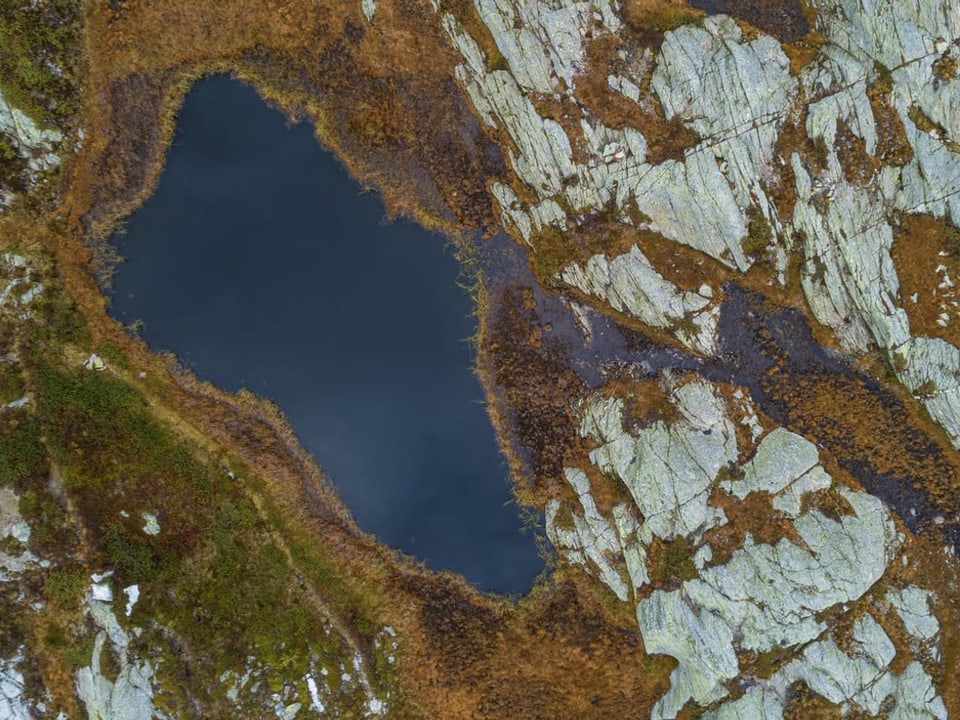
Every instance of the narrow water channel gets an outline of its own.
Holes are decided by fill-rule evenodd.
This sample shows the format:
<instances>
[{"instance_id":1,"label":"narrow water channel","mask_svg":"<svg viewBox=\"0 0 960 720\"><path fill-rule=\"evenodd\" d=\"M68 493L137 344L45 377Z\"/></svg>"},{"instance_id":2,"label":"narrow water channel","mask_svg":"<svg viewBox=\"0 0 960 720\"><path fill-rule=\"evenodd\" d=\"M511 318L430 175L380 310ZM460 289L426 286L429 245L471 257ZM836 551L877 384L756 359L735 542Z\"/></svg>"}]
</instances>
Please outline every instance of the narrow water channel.
<instances>
[{"instance_id":1,"label":"narrow water channel","mask_svg":"<svg viewBox=\"0 0 960 720\"><path fill-rule=\"evenodd\" d=\"M176 135L156 192L128 221L125 234L115 239L124 261L113 280L112 314L124 323L143 321L142 335L153 348L173 351L199 375L230 391L246 387L275 401L289 418L304 446L314 454L363 528L437 569L455 570L487 592L526 593L543 564L510 496L508 474L483 404L482 388L472 373L473 354L467 340L476 331L470 298L458 284L459 266L443 240L406 221L383 223L384 208L376 195L365 194L331 155L320 148L308 123L289 127L280 113L266 106L252 89L223 75L200 80L188 95L179 116Z\"/></svg>"}]
</instances>

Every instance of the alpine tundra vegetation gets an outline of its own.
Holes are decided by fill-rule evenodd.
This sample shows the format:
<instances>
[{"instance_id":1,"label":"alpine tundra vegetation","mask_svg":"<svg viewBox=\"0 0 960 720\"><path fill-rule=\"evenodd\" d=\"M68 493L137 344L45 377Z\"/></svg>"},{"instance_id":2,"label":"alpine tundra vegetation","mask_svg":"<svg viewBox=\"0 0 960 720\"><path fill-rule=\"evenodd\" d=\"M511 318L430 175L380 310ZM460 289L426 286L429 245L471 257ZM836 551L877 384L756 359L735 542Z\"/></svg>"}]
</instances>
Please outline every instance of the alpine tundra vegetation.
<instances>
[{"instance_id":1,"label":"alpine tundra vegetation","mask_svg":"<svg viewBox=\"0 0 960 720\"><path fill-rule=\"evenodd\" d=\"M960 8L954 0L428 0L206 0L16 0L0 16L0 718L359 717L434 718L946 718L960 715L960 297ZM187 88L199 77L228 71L293 120L303 120L363 185L379 193L390 216L404 215L451 238L476 283L476 367L521 508L544 519L549 569L523 599L485 595L453 573L434 573L362 531L276 406L247 390L232 394L200 381L173 357L155 353L108 314L103 290L118 259L108 239L154 190Z\"/></svg>"}]
</instances>

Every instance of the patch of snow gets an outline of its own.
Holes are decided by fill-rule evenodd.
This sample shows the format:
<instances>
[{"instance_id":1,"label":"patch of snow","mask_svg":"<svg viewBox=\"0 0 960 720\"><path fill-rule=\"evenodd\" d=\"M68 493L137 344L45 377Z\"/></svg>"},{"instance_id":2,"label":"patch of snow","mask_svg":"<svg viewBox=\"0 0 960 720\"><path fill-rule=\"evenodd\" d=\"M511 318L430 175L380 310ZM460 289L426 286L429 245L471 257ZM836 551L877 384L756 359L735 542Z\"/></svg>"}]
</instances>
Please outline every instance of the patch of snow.
<instances>
[{"instance_id":1,"label":"patch of snow","mask_svg":"<svg viewBox=\"0 0 960 720\"><path fill-rule=\"evenodd\" d=\"M123 589L123 593L128 597L125 610L125 616L130 617L133 609L140 597L140 590L138 585L134 584Z\"/></svg>"},{"instance_id":2,"label":"patch of snow","mask_svg":"<svg viewBox=\"0 0 960 720\"><path fill-rule=\"evenodd\" d=\"M151 536L155 536L159 534L161 529L156 515L151 513L142 512L141 517L144 521L143 532Z\"/></svg>"},{"instance_id":3,"label":"patch of snow","mask_svg":"<svg viewBox=\"0 0 960 720\"><path fill-rule=\"evenodd\" d=\"M91 587L91 596L94 601L105 603L111 603L113 600L113 594L111 586L106 583L94 583Z\"/></svg>"},{"instance_id":4,"label":"patch of snow","mask_svg":"<svg viewBox=\"0 0 960 720\"><path fill-rule=\"evenodd\" d=\"M318 713L322 713L325 711L325 707L320 697L318 687L316 682L312 676L308 675L306 678L308 689L311 699L311 703L310 708Z\"/></svg>"}]
</instances>

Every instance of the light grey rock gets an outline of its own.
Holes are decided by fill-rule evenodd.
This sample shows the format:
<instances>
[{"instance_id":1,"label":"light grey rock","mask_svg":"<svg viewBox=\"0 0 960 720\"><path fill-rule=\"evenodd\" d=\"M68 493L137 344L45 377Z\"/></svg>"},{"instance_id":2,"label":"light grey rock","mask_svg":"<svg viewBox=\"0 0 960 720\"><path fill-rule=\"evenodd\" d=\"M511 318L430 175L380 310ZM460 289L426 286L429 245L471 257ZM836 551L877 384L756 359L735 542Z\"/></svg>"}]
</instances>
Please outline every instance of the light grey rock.
<instances>
[{"instance_id":1,"label":"light grey rock","mask_svg":"<svg viewBox=\"0 0 960 720\"><path fill-rule=\"evenodd\" d=\"M770 680L785 696L788 685L801 679L815 692L836 704L853 703L876 715L885 699L892 696L896 704L888 717L907 718L947 718L946 710L942 700L937 696L930 677L925 672L919 662L911 662L899 677L889 672L888 667L895 655L895 648L881 626L868 614L860 617L854 625L853 640L855 647L854 656L847 655L830 639L811 643L798 660L792 662Z\"/></svg>"},{"instance_id":2,"label":"light grey rock","mask_svg":"<svg viewBox=\"0 0 960 720\"><path fill-rule=\"evenodd\" d=\"M743 42L740 28L730 17L719 15L704 19L701 25L686 25L665 34L660 59L650 85L660 98L667 119L678 116L704 140L704 144L725 166L725 175L733 187L735 203L739 208L756 207L777 231L779 223L774 206L768 198L762 181L772 176L773 151L782 122L796 95L799 82L789 74L789 60L774 38L762 35L750 42ZM741 260L734 254L738 267L743 269Z\"/></svg>"},{"instance_id":3,"label":"light grey rock","mask_svg":"<svg viewBox=\"0 0 960 720\"><path fill-rule=\"evenodd\" d=\"M585 110L562 126L539 116L527 92L570 96L583 62L583 32L616 30L615 7L577 2L523 3L513 0L476 0L478 8L510 70L488 71L480 48L449 13L443 25L464 59L456 72L484 123L507 133L516 183L491 187L505 224L529 242L544 227L566 228L604 207L622 222L660 233L741 272L752 262L742 249L748 218L758 212L771 227L781 281L791 243L803 251L802 285L816 319L834 330L843 348L854 353L877 347L889 356L906 387L923 394L929 411L960 446L960 351L945 342L912 336L891 254L894 213L917 212L960 218L960 153L951 151L960 129L957 83L934 79L932 66L960 35L960 10L953 1L812 0L828 42L797 80L779 44L762 34L747 42L732 20L719 15L666 33L660 51L606 83L633 102L649 102L639 91L653 66L652 86L668 118L677 117L701 139L680 159L648 164L646 139L636 129L610 129ZM594 397L583 405L581 433L595 443L590 462L624 482L633 502L614 505L611 520L601 517L582 471L569 469L567 479L579 497L572 528L556 529L559 500L547 507L555 544L569 557L604 578L621 600L650 582L646 548L653 539L688 538L698 576L670 592L659 590L639 601L636 615L648 649L678 658L669 693L656 705L655 717L674 717L688 699L703 705L726 698L726 683L740 674L735 651L785 647L799 653L792 662L713 713L719 718L781 717L788 684L798 678L833 702L874 711L886 697L893 697L895 717L942 717L943 706L921 664L912 661L900 677L889 672L893 644L870 616L855 617L855 653L847 656L828 635L820 614L863 596L883 574L899 543L892 520L878 499L834 485L811 443L784 430L753 436L761 443L739 479L724 484L738 499L757 491L772 493L774 506L794 527L802 542L756 543L753 534L720 566L703 540L705 531L727 520L708 500L722 468L738 466L739 450L724 400L708 382L692 381L671 390L670 399L682 416L676 423L657 422L633 435L623 428L623 399ZM711 300L706 293L686 293L673 286L640 253L614 258L598 257L563 268L563 280L693 347L700 333L710 329ZM915 156L903 168L883 167L864 188L847 182L835 148L841 122L875 152L879 127L865 89L877 76L876 62L889 69L893 87L889 100L902 121ZM774 155L779 129L800 102L807 107L806 133L826 148L825 171L810 169L798 153L788 158L797 184L793 217L780 219L768 195L780 176ZM819 490L839 493L855 511L836 520L804 507L804 497ZM894 595L906 612L921 609L913 590ZM916 107L939 128L922 132L910 119ZM533 197L532 203L518 198L521 184ZM914 629L929 635L930 623Z\"/></svg>"},{"instance_id":4,"label":"light grey rock","mask_svg":"<svg viewBox=\"0 0 960 720\"><path fill-rule=\"evenodd\" d=\"M87 605L90 616L98 628L90 665L76 672L76 693L85 706L89 720L140 720L165 717L153 706L153 669L149 661L139 661L129 656L128 647L132 637L120 624L109 603L97 601L92 593L88 598ZM112 651L119 661L120 669L116 679L112 681L101 673L101 657L108 640Z\"/></svg>"},{"instance_id":5,"label":"light grey rock","mask_svg":"<svg viewBox=\"0 0 960 720\"><path fill-rule=\"evenodd\" d=\"M684 161L667 160L655 166L644 166L631 187L636 207L651 221L642 223L643 226L668 238L701 251L725 265L745 271L751 266L740 245L747 232L746 218L736 201L733 190L720 168L712 149L700 147L687 153Z\"/></svg>"},{"instance_id":6,"label":"light grey rock","mask_svg":"<svg viewBox=\"0 0 960 720\"><path fill-rule=\"evenodd\" d=\"M835 155L831 155L828 176L814 180L794 152L792 162L797 182L797 200L794 211L793 226L804 237L803 287L812 311L820 322L833 328L842 345L849 350L865 352L873 342L885 350L897 347L910 338L909 322L905 310L899 306L899 281L890 253L893 241L893 233L876 190L856 188L846 182ZM829 196L825 209L819 199Z\"/></svg>"},{"instance_id":7,"label":"light grey rock","mask_svg":"<svg viewBox=\"0 0 960 720\"><path fill-rule=\"evenodd\" d=\"M639 102L641 92L639 87L629 79L617 76L611 75L607 78L609 87L635 102Z\"/></svg>"},{"instance_id":8,"label":"light grey rock","mask_svg":"<svg viewBox=\"0 0 960 720\"><path fill-rule=\"evenodd\" d=\"M0 91L0 133L8 138L19 155L25 160L28 171L33 177L36 173L58 166L61 158L53 151L62 139L62 134L57 129L42 129L30 118L20 110L9 103Z\"/></svg>"},{"instance_id":9,"label":"light grey rock","mask_svg":"<svg viewBox=\"0 0 960 720\"><path fill-rule=\"evenodd\" d=\"M743 479L720 482L740 499L752 492L768 492L792 522L799 541L783 538L774 545L756 542L751 532L725 563L713 564L711 547L701 543L703 529L724 523L727 518L707 501L721 467L737 465L738 450L724 400L710 383L697 380L672 388L670 399L682 417L673 423L657 422L634 435L623 429L623 400L598 397L584 404L581 434L597 444L590 461L620 478L631 492L634 508L621 503L613 508L613 524L634 596L639 598L636 617L648 652L669 654L678 661L669 692L656 704L652 717L671 718L690 700L705 706L727 697L727 682L740 674L737 651L764 653L776 648L803 648L817 642L829 628L819 619L824 611L861 599L882 576L901 543L892 519L878 498L840 486L834 490L854 511L835 520L814 509L803 512L802 500L807 493L831 488L834 482L819 464L819 455L813 443L780 427L763 437L753 457L741 466ZM848 690L843 701L872 704L875 700L864 678L882 675L889 664L884 643L865 624L864 639L878 659L871 664L837 665L830 645L817 646L822 653L792 670L795 679L805 672L839 673ZM680 535L688 537L697 577L684 581L677 590L637 594L650 579L646 550L655 535L668 541ZM787 700L785 684L770 683L719 709L720 717L748 717L759 709L776 718ZM568 472L568 480L576 487L585 518L597 511L584 496L590 489L585 477ZM593 526L592 535L604 536L602 519L596 517L568 532L581 538L581 527ZM611 564L617 551L611 536L602 560ZM900 692L899 680L889 679L890 692ZM739 404L749 403L741 393Z\"/></svg>"},{"instance_id":10,"label":"light grey rock","mask_svg":"<svg viewBox=\"0 0 960 720\"><path fill-rule=\"evenodd\" d=\"M91 586L91 595L92 599L99 602L110 603L113 599L113 593L110 584L106 583L96 583Z\"/></svg>"},{"instance_id":11,"label":"light grey rock","mask_svg":"<svg viewBox=\"0 0 960 720\"><path fill-rule=\"evenodd\" d=\"M13 409L20 408L24 407L29 404L29 396L23 396L22 397L7 403L2 406L3 408L8 409Z\"/></svg>"},{"instance_id":12,"label":"light grey rock","mask_svg":"<svg viewBox=\"0 0 960 720\"><path fill-rule=\"evenodd\" d=\"M372 20L376 10L376 0L361 0L361 10L368 22Z\"/></svg>"},{"instance_id":13,"label":"light grey rock","mask_svg":"<svg viewBox=\"0 0 960 720\"><path fill-rule=\"evenodd\" d=\"M866 151L875 155L877 145L876 120L866 91L868 82L872 79L873 68L837 46L827 44L816 59L801 72L801 81L805 95L811 101L807 107L808 113L806 127L807 134L811 139L822 138L829 148L834 148L839 122L844 122L853 133L864 141Z\"/></svg>"},{"instance_id":14,"label":"light grey rock","mask_svg":"<svg viewBox=\"0 0 960 720\"><path fill-rule=\"evenodd\" d=\"M724 703L716 710L708 712L703 715L704 720L758 720L762 718L766 720L779 720L783 718L783 709L784 701L776 692L763 686L756 685L747 689L743 696L735 700Z\"/></svg>"},{"instance_id":15,"label":"light grey rock","mask_svg":"<svg viewBox=\"0 0 960 720\"><path fill-rule=\"evenodd\" d=\"M940 341L912 336L906 314L900 304L898 281L890 254L892 235L889 218L896 213L924 213L960 219L960 155L955 150L960 102L960 83L954 80L946 82L934 76L934 61L957 51L955 44L960 36L960 10L949 0L901 3L884 0L866 6L856 0L817 0L814 4L828 40L816 61L804 70L802 85L809 102L807 135L828 147L828 170L815 178L801 170L796 154L792 158L799 198L792 223L805 239L804 290L816 318L833 329L845 350L863 352L873 344L894 357L897 375L912 392L924 385L923 401L932 417L946 429L954 444L960 447L960 394L956 377L960 370L956 349ZM842 121L864 140L868 152L875 151L876 122L865 91L880 65L889 71L892 84L889 100L903 126L914 156L904 168L883 167L870 188L853 188L844 180L834 148L837 125ZM939 129L932 133L920 129L911 116L917 110Z\"/></svg>"},{"instance_id":16,"label":"light grey rock","mask_svg":"<svg viewBox=\"0 0 960 720\"><path fill-rule=\"evenodd\" d=\"M818 463L819 453L815 445L801 436L790 432L783 428L777 428L763 438L758 446L753 458L743 466L741 479L721 482L720 486L740 499L745 498L749 493L761 491L776 494L814 467Z\"/></svg>"},{"instance_id":17,"label":"light grey rock","mask_svg":"<svg viewBox=\"0 0 960 720\"><path fill-rule=\"evenodd\" d=\"M161 528L156 515L152 513L142 512L140 517L144 520L144 525L142 529L144 533L151 536L155 536L159 534L161 530Z\"/></svg>"},{"instance_id":18,"label":"light grey rock","mask_svg":"<svg viewBox=\"0 0 960 720\"><path fill-rule=\"evenodd\" d=\"M33 704L24 695L24 678L22 673L18 668L23 659L22 650L9 659L0 658L0 720L30 720L35 716L32 710Z\"/></svg>"},{"instance_id":19,"label":"light grey rock","mask_svg":"<svg viewBox=\"0 0 960 720\"><path fill-rule=\"evenodd\" d=\"M560 506L559 500L551 500L546 507L546 529L548 537L557 549L565 549L573 561L586 566L585 560L589 560L597 570L600 578L622 602L628 599L629 589L621 575L612 565L611 558L621 559L623 550L617 531L600 513L590 492L590 482L583 470L565 467L565 478L577 494L583 513L571 512L574 523L573 530L558 527L556 519Z\"/></svg>"},{"instance_id":20,"label":"light grey rock","mask_svg":"<svg viewBox=\"0 0 960 720\"><path fill-rule=\"evenodd\" d=\"M896 675L889 671L889 666L895 655L895 648L881 626L867 613L855 620L853 635L853 655L848 655L830 637L808 645L798 659L789 663L767 680L759 680L740 698L723 704L715 711L704 716L713 720L743 720L762 717L768 720L781 720L791 684L801 680L814 692L842 708L858 707L874 715L879 713L882 705L889 697L894 703L887 717L901 719L942 719L948 717L943 701L937 695L931 679L918 661L909 663L902 674Z\"/></svg>"},{"instance_id":21,"label":"light grey rock","mask_svg":"<svg viewBox=\"0 0 960 720\"><path fill-rule=\"evenodd\" d=\"M646 549L639 539L637 534L640 528L640 524L634 516L630 506L619 503L612 508L614 523L618 533L631 585L634 591L650 583L646 565L647 559Z\"/></svg>"},{"instance_id":22,"label":"light grey rock","mask_svg":"<svg viewBox=\"0 0 960 720\"><path fill-rule=\"evenodd\" d=\"M811 469L775 496L773 500L773 507L783 513L790 518L797 518L801 513L803 499L805 495L830 488L834 482L831 477L821 466L817 465Z\"/></svg>"},{"instance_id":23,"label":"light grey rock","mask_svg":"<svg viewBox=\"0 0 960 720\"><path fill-rule=\"evenodd\" d=\"M879 62L890 70L919 61L936 52L936 38L952 39L960 37L960 17L956 5L946 0L928 0L923 2L903 3L893 0L876 0L868 5L861 0L816 0L810 4L821 14L824 32L830 42L845 50L855 57Z\"/></svg>"},{"instance_id":24,"label":"light grey rock","mask_svg":"<svg viewBox=\"0 0 960 720\"><path fill-rule=\"evenodd\" d=\"M104 371L106 368L106 364L100 356L94 353L89 356L83 363L83 367L88 370L95 371Z\"/></svg>"},{"instance_id":25,"label":"light grey rock","mask_svg":"<svg viewBox=\"0 0 960 720\"><path fill-rule=\"evenodd\" d=\"M524 205L498 187L495 192L504 222L529 241L531 231L548 224L558 226L606 207L611 201L620 210L622 223L633 223L626 208L632 203L648 218L640 226L702 251L726 265L744 270L751 265L740 245L747 232L745 208L761 197L759 209L777 232L781 226L762 188L777 128L797 84L788 74L786 57L769 37L742 44L737 26L726 18L709 18L698 33L667 33L659 66L678 65L673 74L684 72L682 60L692 61L702 55L704 37L709 38L711 52L700 68L707 79L702 89L708 96L696 100L712 110L712 126L723 129L689 152L683 162L669 160L655 166L646 163L646 141L636 129L611 130L584 110L580 122L587 163L574 163L571 139L558 123L540 117L524 92L569 93L583 53L580 31L590 14L587 3L559 4L548 9L543 3L517 4L508 0L478 0L478 8L511 69L486 72L484 53L449 12L442 17L443 27L465 60L455 71L482 120L491 127L502 126L518 151L510 151L511 164L519 180L541 199ZM614 31L620 22L604 3L594 6L606 28ZM743 72L744 82L729 81L729 72ZM667 96L666 70L660 73L662 95ZM676 111L683 98L671 98L670 111ZM635 94L630 85L614 79L626 93ZM567 218L562 206L571 207L578 217ZM746 118L754 110L762 115ZM729 179L719 167L725 164Z\"/></svg>"},{"instance_id":26,"label":"light grey rock","mask_svg":"<svg viewBox=\"0 0 960 720\"><path fill-rule=\"evenodd\" d=\"M703 354L712 355L716 349L716 325L719 314L712 312L700 312L710 304L710 299L702 294L682 290L657 272L639 248L635 245L628 253L609 259L603 254L594 255L583 265L572 263L561 270L558 277L568 284L607 303L617 311L624 312L652 327L670 329L683 344ZM691 333L677 326L686 319L690 319L697 331Z\"/></svg>"},{"instance_id":27,"label":"light grey rock","mask_svg":"<svg viewBox=\"0 0 960 720\"><path fill-rule=\"evenodd\" d=\"M600 0L596 2L570 1L551 3L533 3L516 0L476 0L475 4L482 20L490 30L501 53L507 61L514 76L522 87L528 90L551 94L560 89L560 81L568 88L573 89L575 76L582 68L584 57L584 36L596 24L614 33L620 26L620 21L609 0Z\"/></svg>"},{"instance_id":28,"label":"light grey rock","mask_svg":"<svg viewBox=\"0 0 960 720\"><path fill-rule=\"evenodd\" d=\"M803 548L785 539L773 545L755 543L749 533L743 547L735 552L726 564L705 569L698 579L686 582L681 590L694 607L708 609L726 620L737 632L741 648L765 652L776 646L789 647L811 640L823 630L815 615L828 608L860 597L882 576L897 545L894 525L879 501L869 495L842 490L842 494L858 512L835 522L815 510L804 514L794 524L805 544Z\"/></svg>"},{"instance_id":29,"label":"light grey rock","mask_svg":"<svg viewBox=\"0 0 960 720\"><path fill-rule=\"evenodd\" d=\"M659 421L633 437L622 428L623 401L600 402L587 409L582 432L601 444L590 454L591 461L603 471L613 473L625 483L644 521L639 534L646 545L654 535L668 541L680 536L695 535L727 522L723 511L707 503L713 481L721 468L737 459L737 447L734 428L724 411L722 399L708 383L695 380L673 389L671 399L683 416L682 420L671 425Z\"/></svg>"},{"instance_id":30,"label":"light grey rock","mask_svg":"<svg viewBox=\"0 0 960 720\"><path fill-rule=\"evenodd\" d=\"M28 307L44 290L43 285L30 279L31 264L25 257L16 253L8 252L0 256L0 309L9 311L18 320L23 320L29 317Z\"/></svg>"},{"instance_id":31,"label":"light grey rock","mask_svg":"<svg viewBox=\"0 0 960 720\"><path fill-rule=\"evenodd\" d=\"M885 599L895 608L909 634L920 641L929 641L939 634L939 623L931 609L931 603L936 598L933 592L912 585L904 588L894 588L888 591Z\"/></svg>"},{"instance_id":32,"label":"light grey rock","mask_svg":"<svg viewBox=\"0 0 960 720\"><path fill-rule=\"evenodd\" d=\"M656 720L663 718L674 718L686 702L691 699L701 705L707 705L726 696L727 691L722 683L739 675L739 664L735 653L733 632L726 622L711 612L700 612L683 599L678 592L666 592L657 590L637 605L637 619L647 653L668 655L677 659L679 663L670 676L671 688L654 706L650 716Z\"/></svg>"},{"instance_id":33,"label":"light grey rock","mask_svg":"<svg viewBox=\"0 0 960 720\"><path fill-rule=\"evenodd\" d=\"M36 556L26 548L31 534L31 528L21 515L19 511L19 497L11 487L0 487L0 541L10 537L16 539L24 548L10 556L4 552L0 552L0 567L11 573L14 577L32 567L49 567L49 561ZM0 582L7 578L0 574Z\"/></svg>"},{"instance_id":34,"label":"light grey rock","mask_svg":"<svg viewBox=\"0 0 960 720\"><path fill-rule=\"evenodd\" d=\"M944 340L937 338L915 337L895 348L892 354L895 367L899 369L898 377L911 393L919 393L932 418L947 431L956 446L960 441L960 350Z\"/></svg>"},{"instance_id":35,"label":"light grey rock","mask_svg":"<svg viewBox=\"0 0 960 720\"><path fill-rule=\"evenodd\" d=\"M130 617L134 607L138 601L140 596L140 589L138 585L134 584L123 589L123 593L127 596L127 601L125 609L125 616Z\"/></svg>"}]
</instances>

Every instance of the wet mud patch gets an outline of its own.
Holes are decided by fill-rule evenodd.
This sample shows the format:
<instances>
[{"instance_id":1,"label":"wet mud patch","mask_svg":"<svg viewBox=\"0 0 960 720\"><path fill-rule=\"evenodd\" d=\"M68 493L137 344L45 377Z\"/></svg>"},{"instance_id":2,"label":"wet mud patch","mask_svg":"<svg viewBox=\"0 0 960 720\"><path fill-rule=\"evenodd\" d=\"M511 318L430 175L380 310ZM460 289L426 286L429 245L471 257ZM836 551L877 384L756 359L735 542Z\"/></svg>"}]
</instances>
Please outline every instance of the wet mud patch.
<instances>
[{"instance_id":1,"label":"wet mud patch","mask_svg":"<svg viewBox=\"0 0 960 720\"><path fill-rule=\"evenodd\" d=\"M835 459L838 467L895 510L912 531L919 532L939 525L952 544L960 545L960 529L953 518L960 496L955 480L960 474L951 450L925 429L926 419L891 390L817 343L805 318L799 311L769 302L763 295L726 282L718 331L720 355L708 361L657 342L646 333L586 307L578 307L561 293L549 293L536 283L525 261L526 251L508 240L498 242L499 257L512 256L492 278L489 333L483 350L497 371L498 402L510 411L516 444L526 454L530 475L555 482L562 471L564 454L577 450L571 440L578 425L571 402L585 391L623 380L634 382L657 378L663 371L700 373L709 380L747 387L760 412L779 424L813 439Z\"/></svg>"},{"instance_id":2,"label":"wet mud patch","mask_svg":"<svg viewBox=\"0 0 960 720\"><path fill-rule=\"evenodd\" d=\"M560 483L564 458L579 448L579 421L573 404L588 390L598 388L625 374L633 380L658 377L660 369L696 370L702 363L692 355L659 344L642 331L619 324L615 319L584 306L560 292L546 290L536 280L528 264L527 251L505 235L499 235L481 243L478 261L486 295L483 311L485 315L479 365L490 395L494 398L494 415L501 418L498 428L512 455L521 461L521 477L535 479L536 483Z\"/></svg>"},{"instance_id":3,"label":"wet mud patch","mask_svg":"<svg viewBox=\"0 0 960 720\"><path fill-rule=\"evenodd\" d=\"M732 283L727 285L718 330L721 355L703 371L712 380L724 380L749 387L754 400L773 420L813 439L834 456L841 467L853 476L863 487L893 508L913 532L921 532L953 515L960 499L955 480L959 471L949 451L922 428L923 418L878 380L862 374L815 342L805 318L795 309L771 306L760 293L749 292ZM944 533L954 546L960 545L960 529L952 520L943 525Z\"/></svg>"},{"instance_id":4,"label":"wet mud patch","mask_svg":"<svg viewBox=\"0 0 960 720\"><path fill-rule=\"evenodd\" d=\"M690 5L711 15L726 14L751 24L760 30L773 36L782 42L793 42L807 33L809 29L800 0L690 0Z\"/></svg>"},{"instance_id":5,"label":"wet mud patch","mask_svg":"<svg viewBox=\"0 0 960 720\"><path fill-rule=\"evenodd\" d=\"M536 303L533 288L520 286L508 286L497 292L487 310L487 333L482 344L481 372L490 378L495 402L501 406L498 413L502 438L521 462L523 477L532 479L535 485L559 481L565 456L577 443L576 421L570 399L580 395L584 386L578 375L565 364L563 352L551 341L543 342L544 328L536 312Z\"/></svg>"}]
</instances>

